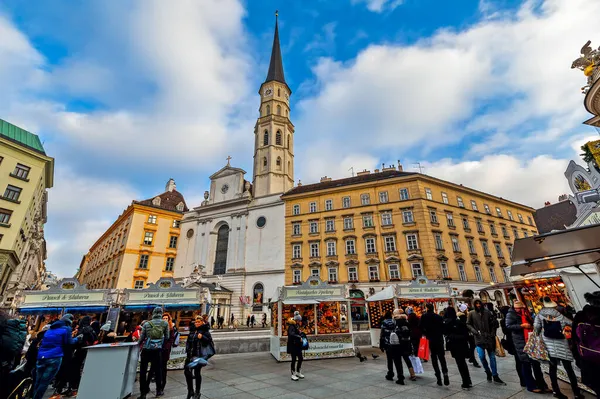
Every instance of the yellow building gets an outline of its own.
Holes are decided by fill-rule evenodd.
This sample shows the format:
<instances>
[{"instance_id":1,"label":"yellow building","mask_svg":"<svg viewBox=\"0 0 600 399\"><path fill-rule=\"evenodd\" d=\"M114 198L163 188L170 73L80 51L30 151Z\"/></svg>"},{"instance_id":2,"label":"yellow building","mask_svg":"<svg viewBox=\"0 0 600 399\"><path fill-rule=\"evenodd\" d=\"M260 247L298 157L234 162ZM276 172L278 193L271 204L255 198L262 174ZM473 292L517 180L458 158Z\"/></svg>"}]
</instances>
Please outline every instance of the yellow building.
<instances>
[{"instance_id":1,"label":"yellow building","mask_svg":"<svg viewBox=\"0 0 600 399\"><path fill-rule=\"evenodd\" d=\"M47 189L53 187L54 159L46 155L38 136L0 119L0 191L0 243L0 306L8 307L19 290L26 288L37 288L42 282L45 274L46 244L44 238L43 226L46 220Z\"/></svg>"},{"instance_id":2,"label":"yellow building","mask_svg":"<svg viewBox=\"0 0 600 399\"><path fill-rule=\"evenodd\" d=\"M503 282L507 280L503 267L509 265L514 238L537 234L533 219L535 209L488 194L418 173L409 173L391 167L374 173L365 170L354 177L334 180L325 177L319 183L295 187L282 196L286 204L286 284L297 284L314 274L331 283L353 283L353 289L374 293L392 281L410 280L414 277L424 275L430 279L447 280L461 291L472 287L474 291L490 287L490 282Z\"/></svg>"},{"instance_id":3,"label":"yellow building","mask_svg":"<svg viewBox=\"0 0 600 399\"><path fill-rule=\"evenodd\" d=\"M130 288L141 289L146 287L147 283L153 283L162 277L173 277L175 260L180 233L180 222L184 212L188 210L183 195L176 190L175 182L170 179L164 193L143 201L134 201L98 240L94 244L83 258L76 276L80 282L94 289L119 288Z\"/></svg>"}]
</instances>

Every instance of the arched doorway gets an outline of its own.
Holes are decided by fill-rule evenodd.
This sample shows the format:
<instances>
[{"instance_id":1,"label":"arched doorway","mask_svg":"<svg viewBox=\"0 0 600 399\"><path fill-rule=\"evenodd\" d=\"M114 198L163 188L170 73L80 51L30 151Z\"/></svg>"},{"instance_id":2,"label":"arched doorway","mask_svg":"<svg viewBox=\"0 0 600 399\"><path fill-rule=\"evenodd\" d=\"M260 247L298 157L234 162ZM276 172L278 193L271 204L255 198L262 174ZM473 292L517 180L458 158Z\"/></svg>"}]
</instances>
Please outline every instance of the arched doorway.
<instances>
[{"instance_id":1,"label":"arched doorway","mask_svg":"<svg viewBox=\"0 0 600 399\"><path fill-rule=\"evenodd\" d=\"M253 306L252 310L255 312L259 312L263 309L264 287L262 283L257 283L254 285L253 292L253 300L252 304Z\"/></svg>"},{"instance_id":2,"label":"arched doorway","mask_svg":"<svg viewBox=\"0 0 600 399\"><path fill-rule=\"evenodd\" d=\"M367 320L365 296L364 292L360 290L356 289L350 290L351 306L351 320L357 321L358 320Z\"/></svg>"},{"instance_id":3,"label":"arched doorway","mask_svg":"<svg viewBox=\"0 0 600 399\"><path fill-rule=\"evenodd\" d=\"M504 297L500 291L498 290L497 289L494 293L494 299L498 308L499 308L505 305Z\"/></svg>"},{"instance_id":4,"label":"arched doorway","mask_svg":"<svg viewBox=\"0 0 600 399\"><path fill-rule=\"evenodd\" d=\"M482 301L482 302L486 303L490 302L490 298L489 294L485 291L480 291L479 296Z\"/></svg>"},{"instance_id":5,"label":"arched doorway","mask_svg":"<svg viewBox=\"0 0 600 399\"><path fill-rule=\"evenodd\" d=\"M214 269L213 274L217 275L226 274L227 256L228 248L229 230L229 226L225 224L218 229L217 235L217 239L215 257Z\"/></svg>"}]
</instances>

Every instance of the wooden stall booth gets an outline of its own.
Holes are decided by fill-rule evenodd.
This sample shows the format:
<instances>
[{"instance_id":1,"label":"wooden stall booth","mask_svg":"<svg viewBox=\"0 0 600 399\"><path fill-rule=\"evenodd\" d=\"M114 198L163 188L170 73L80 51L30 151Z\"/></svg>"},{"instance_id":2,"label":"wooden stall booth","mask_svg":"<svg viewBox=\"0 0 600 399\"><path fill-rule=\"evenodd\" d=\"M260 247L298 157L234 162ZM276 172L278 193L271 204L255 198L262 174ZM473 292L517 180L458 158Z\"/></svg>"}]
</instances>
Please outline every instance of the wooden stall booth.
<instances>
[{"instance_id":1,"label":"wooden stall booth","mask_svg":"<svg viewBox=\"0 0 600 399\"><path fill-rule=\"evenodd\" d=\"M287 334L288 320L292 318L297 310L302 317L302 324L300 328L307 336L310 347L304 353L305 360L348 357L354 356L354 344L352 330L352 324L349 314L350 300L345 297L346 288L342 285L331 285L314 276L301 285L279 287L278 300L271 305L272 319L270 351L277 361L290 361L291 357L287 353Z\"/></svg>"},{"instance_id":2,"label":"wooden stall booth","mask_svg":"<svg viewBox=\"0 0 600 399\"><path fill-rule=\"evenodd\" d=\"M398 300L396 296L396 285L391 285L387 287L366 299L368 307L368 315L369 321L371 342L373 347L379 347L379 342L381 330L381 324L383 320L383 316L388 312L392 313L394 309L398 307Z\"/></svg>"},{"instance_id":3,"label":"wooden stall booth","mask_svg":"<svg viewBox=\"0 0 600 399\"><path fill-rule=\"evenodd\" d=\"M434 306L435 312L438 313L452 304L451 292L449 284L442 282L429 281L426 277L422 276L417 278L407 285L398 285L396 289L398 304L401 308L405 310L410 307L420 317L426 310L426 304L431 302Z\"/></svg>"}]
</instances>

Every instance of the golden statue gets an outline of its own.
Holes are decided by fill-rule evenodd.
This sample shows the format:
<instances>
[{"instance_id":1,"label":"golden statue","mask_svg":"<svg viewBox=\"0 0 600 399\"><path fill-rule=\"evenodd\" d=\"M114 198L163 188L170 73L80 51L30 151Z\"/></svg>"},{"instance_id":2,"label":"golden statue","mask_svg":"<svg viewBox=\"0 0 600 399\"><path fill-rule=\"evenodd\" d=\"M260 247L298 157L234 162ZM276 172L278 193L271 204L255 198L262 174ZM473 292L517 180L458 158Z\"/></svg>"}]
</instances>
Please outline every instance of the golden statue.
<instances>
[{"instance_id":1,"label":"golden statue","mask_svg":"<svg viewBox=\"0 0 600 399\"><path fill-rule=\"evenodd\" d=\"M588 77L587 86L581 88L585 94L589 88L593 83L593 75L595 71L600 65L600 49L593 49L591 46L591 41L588 40L580 50L581 56L573 61L571 68L574 69L576 68L582 70L585 76Z\"/></svg>"}]
</instances>

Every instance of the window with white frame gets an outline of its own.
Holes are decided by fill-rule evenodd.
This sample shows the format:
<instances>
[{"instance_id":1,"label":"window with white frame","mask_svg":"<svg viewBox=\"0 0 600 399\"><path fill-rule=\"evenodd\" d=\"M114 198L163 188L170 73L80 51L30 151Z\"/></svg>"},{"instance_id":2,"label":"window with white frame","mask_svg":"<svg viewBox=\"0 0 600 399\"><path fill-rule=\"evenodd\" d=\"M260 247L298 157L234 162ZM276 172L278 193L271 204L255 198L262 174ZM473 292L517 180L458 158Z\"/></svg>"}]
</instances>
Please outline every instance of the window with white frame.
<instances>
[{"instance_id":1,"label":"window with white frame","mask_svg":"<svg viewBox=\"0 0 600 399\"><path fill-rule=\"evenodd\" d=\"M507 249L509 253L509 256L512 256L513 250L513 245L509 244L505 245L507 246Z\"/></svg>"},{"instance_id":2,"label":"window with white frame","mask_svg":"<svg viewBox=\"0 0 600 399\"><path fill-rule=\"evenodd\" d=\"M400 280L400 272L399 265L395 264L389 264L388 267L389 278L395 280Z\"/></svg>"},{"instance_id":3,"label":"window with white frame","mask_svg":"<svg viewBox=\"0 0 600 399\"><path fill-rule=\"evenodd\" d=\"M523 230L523 235L525 238L529 236L528 232L525 230Z\"/></svg>"},{"instance_id":4,"label":"window with white frame","mask_svg":"<svg viewBox=\"0 0 600 399\"><path fill-rule=\"evenodd\" d=\"M496 212L498 217L502 217L502 213L500 208L498 207L496 207Z\"/></svg>"},{"instance_id":5,"label":"window with white frame","mask_svg":"<svg viewBox=\"0 0 600 399\"><path fill-rule=\"evenodd\" d=\"M464 208L464 203L462 197L458 196L457 197L457 204L460 208Z\"/></svg>"},{"instance_id":6,"label":"window with white frame","mask_svg":"<svg viewBox=\"0 0 600 399\"><path fill-rule=\"evenodd\" d=\"M364 205L369 205L370 203L370 198L369 194L361 194L361 204Z\"/></svg>"},{"instance_id":7,"label":"window with white frame","mask_svg":"<svg viewBox=\"0 0 600 399\"><path fill-rule=\"evenodd\" d=\"M518 213L517 216L520 223L524 223L523 217L522 215Z\"/></svg>"},{"instance_id":8,"label":"window with white frame","mask_svg":"<svg viewBox=\"0 0 600 399\"><path fill-rule=\"evenodd\" d=\"M497 235L497 233L496 228L494 223L490 223L489 225L491 234L493 235Z\"/></svg>"},{"instance_id":9,"label":"window with white frame","mask_svg":"<svg viewBox=\"0 0 600 399\"><path fill-rule=\"evenodd\" d=\"M434 233L434 237L435 245L436 250L442 250L444 249L443 242L442 234L440 233Z\"/></svg>"},{"instance_id":10,"label":"window with white frame","mask_svg":"<svg viewBox=\"0 0 600 399\"><path fill-rule=\"evenodd\" d=\"M408 200L409 198L409 192L407 188L401 188L399 191L400 196L400 200Z\"/></svg>"},{"instance_id":11,"label":"window with white frame","mask_svg":"<svg viewBox=\"0 0 600 399\"><path fill-rule=\"evenodd\" d=\"M488 204L484 204L484 208L486 213L489 214L491 214L491 212Z\"/></svg>"},{"instance_id":12,"label":"window with white frame","mask_svg":"<svg viewBox=\"0 0 600 399\"><path fill-rule=\"evenodd\" d=\"M476 202L475 200L471 200L470 202L471 204L472 210L477 211L478 211L478 207Z\"/></svg>"},{"instance_id":13,"label":"window with white frame","mask_svg":"<svg viewBox=\"0 0 600 399\"><path fill-rule=\"evenodd\" d=\"M433 223L437 224L438 222L437 214L435 210L431 210L429 211L430 215L430 219L431 223Z\"/></svg>"},{"instance_id":14,"label":"window with white frame","mask_svg":"<svg viewBox=\"0 0 600 399\"><path fill-rule=\"evenodd\" d=\"M383 227L384 226L389 226L393 224L392 221L392 216L391 212L383 212L381 215L381 219Z\"/></svg>"},{"instance_id":15,"label":"window with white frame","mask_svg":"<svg viewBox=\"0 0 600 399\"><path fill-rule=\"evenodd\" d=\"M527 219L528 219L528 223L529 225L533 225L533 220L531 216L528 216Z\"/></svg>"},{"instance_id":16,"label":"window with white frame","mask_svg":"<svg viewBox=\"0 0 600 399\"><path fill-rule=\"evenodd\" d=\"M332 199L329 199L325 200L325 209L326 211L330 211L333 210L333 201Z\"/></svg>"},{"instance_id":17,"label":"window with white frame","mask_svg":"<svg viewBox=\"0 0 600 399\"><path fill-rule=\"evenodd\" d=\"M442 278L449 278L449 273L448 266L447 262L440 262L440 267Z\"/></svg>"},{"instance_id":18,"label":"window with white frame","mask_svg":"<svg viewBox=\"0 0 600 399\"><path fill-rule=\"evenodd\" d=\"M407 249L410 250L415 250L419 248L418 243L417 235L415 234L407 234L406 237L407 245Z\"/></svg>"},{"instance_id":19,"label":"window with white frame","mask_svg":"<svg viewBox=\"0 0 600 399\"><path fill-rule=\"evenodd\" d=\"M430 188L425 188L425 191L426 197L428 200L432 200L433 199L432 192Z\"/></svg>"},{"instance_id":20,"label":"window with white frame","mask_svg":"<svg viewBox=\"0 0 600 399\"><path fill-rule=\"evenodd\" d=\"M458 238L458 236L453 235L452 234L451 239L453 250L455 252L460 252L460 246Z\"/></svg>"},{"instance_id":21,"label":"window with white frame","mask_svg":"<svg viewBox=\"0 0 600 399\"><path fill-rule=\"evenodd\" d=\"M464 230L470 231L470 227L469 222L467 217L462 217L462 222Z\"/></svg>"},{"instance_id":22,"label":"window with white frame","mask_svg":"<svg viewBox=\"0 0 600 399\"><path fill-rule=\"evenodd\" d=\"M147 269L148 267L148 265L149 255L140 255L138 266L139 269Z\"/></svg>"},{"instance_id":23,"label":"window with white frame","mask_svg":"<svg viewBox=\"0 0 600 399\"><path fill-rule=\"evenodd\" d=\"M492 266L489 267L490 280L495 283L498 283L497 278L494 267Z\"/></svg>"},{"instance_id":24,"label":"window with white frame","mask_svg":"<svg viewBox=\"0 0 600 399\"><path fill-rule=\"evenodd\" d=\"M458 267L459 277L461 281L467 281L467 277L464 264L460 263L456 266Z\"/></svg>"},{"instance_id":25,"label":"window with white frame","mask_svg":"<svg viewBox=\"0 0 600 399\"><path fill-rule=\"evenodd\" d=\"M483 223L482 225L481 219L476 219L476 222L477 230L479 233L483 233L484 231Z\"/></svg>"},{"instance_id":26,"label":"window with white frame","mask_svg":"<svg viewBox=\"0 0 600 399\"><path fill-rule=\"evenodd\" d=\"M173 228L180 228L181 221L179 220L173 220L172 227Z\"/></svg>"},{"instance_id":27,"label":"window with white frame","mask_svg":"<svg viewBox=\"0 0 600 399\"><path fill-rule=\"evenodd\" d=\"M477 281L483 281L483 277L481 271L481 269L479 265L474 265L475 276L476 276Z\"/></svg>"},{"instance_id":28,"label":"window with white frame","mask_svg":"<svg viewBox=\"0 0 600 399\"><path fill-rule=\"evenodd\" d=\"M412 276L414 277L423 276L423 268L421 263L412 263L411 266Z\"/></svg>"},{"instance_id":29,"label":"window with white frame","mask_svg":"<svg viewBox=\"0 0 600 399\"><path fill-rule=\"evenodd\" d=\"M371 237L365 239L366 253L371 254L376 252L375 238Z\"/></svg>"},{"instance_id":30,"label":"window with white frame","mask_svg":"<svg viewBox=\"0 0 600 399\"><path fill-rule=\"evenodd\" d=\"M502 267L504 268L501 268L504 280L506 282L510 281L509 274L508 276L508 271L506 267Z\"/></svg>"},{"instance_id":31,"label":"window with white frame","mask_svg":"<svg viewBox=\"0 0 600 399\"><path fill-rule=\"evenodd\" d=\"M311 270L311 276L315 277L319 277L320 279L320 268L314 268L312 269Z\"/></svg>"},{"instance_id":32,"label":"window with white frame","mask_svg":"<svg viewBox=\"0 0 600 399\"><path fill-rule=\"evenodd\" d=\"M386 191L379 193L379 202L382 203L387 203L388 201L388 192Z\"/></svg>"},{"instance_id":33,"label":"window with white frame","mask_svg":"<svg viewBox=\"0 0 600 399\"><path fill-rule=\"evenodd\" d=\"M301 283L301 270L297 269L293 270L293 282L294 284L298 284Z\"/></svg>"},{"instance_id":34,"label":"window with white frame","mask_svg":"<svg viewBox=\"0 0 600 399\"><path fill-rule=\"evenodd\" d=\"M144 287L144 280L135 280L134 285L134 289L138 290L142 290Z\"/></svg>"},{"instance_id":35,"label":"window with white frame","mask_svg":"<svg viewBox=\"0 0 600 399\"><path fill-rule=\"evenodd\" d=\"M318 222L316 221L310 221L309 224L310 229L310 233L318 233Z\"/></svg>"},{"instance_id":36,"label":"window with white frame","mask_svg":"<svg viewBox=\"0 0 600 399\"><path fill-rule=\"evenodd\" d=\"M515 239L519 238L518 229L514 227L512 229L513 234Z\"/></svg>"},{"instance_id":37,"label":"window with white frame","mask_svg":"<svg viewBox=\"0 0 600 399\"><path fill-rule=\"evenodd\" d=\"M166 259L165 270L165 271L170 272L172 272L174 268L175 257L169 257Z\"/></svg>"},{"instance_id":38,"label":"window with white frame","mask_svg":"<svg viewBox=\"0 0 600 399\"><path fill-rule=\"evenodd\" d=\"M507 210L507 213L509 220L513 221L514 219L512 212L509 210Z\"/></svg>"},{"instance_id":39,"label":"window with white frame","mask_svg":"<svg viewBox=\"0 0 600 399\"><path fill-rule=\"evenodd\" d=\"M154 234L153 232L147 232L149 231L145 232L143 243L145 245L152 245Z\"/></svg>"},{"instance_id":40,"label":"window with white frame","mask_svg":"<svg viewBox=\"0 0 600 399\"><path fill-rule=\"evenodd\" d=\"M312 213L313 213L317 212L317 203L315 202L310 202L309 205L309 212Z\"/></svg>"},{"instance_id":41,"label":"window with white frame","mask_svg":"<svg viewBox=\"0 0 600 399\"><path fill-rule=\"evenodd\" d=\"M348 267L348 280L352 282L357 281L358 281L358 278L357 267Z\"/></svg>"},{"instance_id":42,"label":"window with white frame","mask_svg":"<svg viewBox=\"0 0 600 399\"><path fill-rule=\"evenodd\" d=\"M300 258L302 257L301 252L301 244L293 244L293 258L296 259Z\"/></svg>"},{"instance_id":43,"label":"window with white frame","mask_svg":"<svg viewBox=\"0 0 600 399\"><path fill-rule=\"evenodd\" d=\"M328 241L327 244L327 256L334 256L337 254L336 251L336 242L334 241Z\"/></svg>"},{"instance_id":44,"label":"window with white frame","mask_svg":"<svg viewBox=\"0 0 600 399\"><path fill-rule=\"evenodd\" d=\"M292 223L292 230L293 230L292 234L295 235L300 235L301 233L301 223L299 222L296 222Z\"/></svg>"},{"instance_id":45,"label":"window with white frame","mask_svg":"<svg viewBox=\"0 0 600 399\"><path fill-rule=\"evenodd\" d=\"M375 265L372 265L368 267L369 274L369 278L371 281L375 280L379 280L379 266Z\"/></svg>"},{"instance_id":46,"label":"window with white frame","mask_svg":"<svg viewBox=\"0 0 600 399\"><path fill-rule=\"evenodd\" d=\"M491 255L487 241L481 241L481 244L484 251L484 255L487 256L491 256Z\"/></svg>"},{"instance_id":47,"label":"window with white frame","mask_svg":"<svg viewBox=\"0 0 600 399\"><path fill-rule=\"evenodd\" d=\"M363 215L363 227L368 228L369 228L374 226L373 221L373 216L370 214L366 215Z\"/></svg>"},{"instance_id":48,"label":"window with white frame","mask_svg":"<svg viewBox=\"0 0 600 399\"><path fill-rule=\"evenodd\" d=\"M346 245L346 254L351 255L357 254L356 253L355 240L353 239L347 239L345 243Z\"/></svg>"},{"instance_id":49,"label":"window with white frame","mask_svg":"<svg viewBox=\"0 0 600 399\"><path fill-rule=\"evenodd\" d=\"M507 238L509 237L508 231L506 227L505 226L501 226L501 230L504 237Z\"/></svg>"},{"instance_id":50,"label":"window with white frame","mask_svg":"<svg viewBox=\"0 0 600 399\"><path fill-rule=\"evenodd\" d=\"M386 252L392 252L396 251L396 247L395 236L391 235L389 235L384 237L385 248Z\"/></svg>"},{"instance_id":51,"label":"window with white frame","mask_svg":"<svg viewBox=\"0 0 600 399\"><path fill-rule=\"evenodd\" d=\"M335 223L334 219L327 219L326 222L326 230L327 232L331 232L335 231Z\"/></svg>"},{"instance_id":52,"label":"window with white frame","mask_svg":"<svg viewBox=\"0 0 600 399\"><path fill-rule=\"evenodd\" d=\"M453 215L452 213L446 213L447 223L447 224L449 227L453 227L455 226L454 222Z\"/></svg>"},{"instance_id":53,"label":"window with white frame","mask_svg":"<svg viewBox=\"0 0 600 399\"><path fill-rule=\"evenodd\" d=\"M293 205L293 215L299 215L300 213L300 205L296 204L297 205Z\"/></svg>"},{"instance_id":54,"label":"window with white frame","mask_svg":"<svg viewBox=\"0 0 600 399\"><path fill-rule=\"evenodd\" d=\"M317 242L312 242L314 243L310 243L310 256L313 257L319 257L319 243Z\"/></svg>"},{"instance_id":55,"label":"window with white frame","mask_svg":"<svg viewBox=\"0 0 600 399\"><path fill-rule=\"evenodd\" d=\"M441 193L442 197L442 200L444 204L448 204L449 203L447 194L444 192Z\"/></svg>"},{"instance_id":56,"label":"window with white frame","mask_svg":"<svg viewBox=\"0 0 600 399\"><path fill-rule=\"evenodd\" d=\"M351 205L351 201L349 196L346 196L342 198L342 207L345 208L349 208Z\"/></svg>"},{"instance_id":57,"label":"window with white frame","mask_svg":"<svg viewBox=\"0 0 600 399\"><path fill-rule=\"evenodd\" d=\"M331 282L336 282L338 281L338 277L337 268L333 267L329 267L331 268L328 268L328 281Z\"/></svg>"},{"instance_id":58,"label":"window with white frame","mask_svg":"<svg viewBox=\"0 0 600 399\"><path fill-rule=\"evenodd\" d=\"M149 215L148 218L147 223L152 224L156 224L157 220L157 216L155 215Z\"/></svg>"},{"instance_id":59,"label":"window with white frame","mask_svg":"<svg viewBox=\"0 0 600 399\"><path fill-rule=\"evenodd\" d=\"M476 254L476 251L473 239L467 239L467 241L470 255L471 254Z\"/></svg>"},{"instance_id":60,"label":"window with white frame","mask_svg":"<svg viewBox=\"0 0 600 399\"><path fill-rule=\"evenodd\" d=\"M414 221L413 214L412 210L403 210L402 213L403 219L403 223L408 224L415 222Z\"/></svg>"},{"instance_id":61,"label":"window with white frame","mask_svg":"<svg viewBox=\"0 0 600 399\"><path fill-rule=\"evenodd\" d=\"M344 217L344 230L348 230L353 229L353 218L351 217Z\"/></svg>"},{"instance_id":62,"label":"window with white frame","mask_svg":"<svg viewBox=\"0 0 600 399\"><path fill-rule=\"evenodd\" d=\"M495 248L497 255L499 258L503 258L504 256L502 251L501 244L499 243L494 243Z\"/></svg>"}]
</instances>

